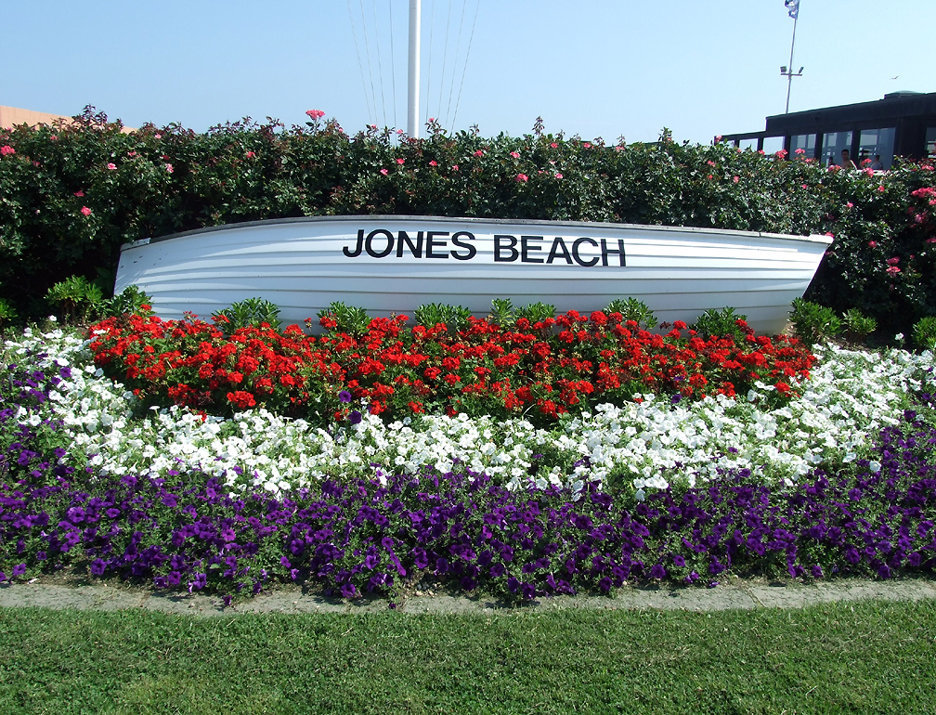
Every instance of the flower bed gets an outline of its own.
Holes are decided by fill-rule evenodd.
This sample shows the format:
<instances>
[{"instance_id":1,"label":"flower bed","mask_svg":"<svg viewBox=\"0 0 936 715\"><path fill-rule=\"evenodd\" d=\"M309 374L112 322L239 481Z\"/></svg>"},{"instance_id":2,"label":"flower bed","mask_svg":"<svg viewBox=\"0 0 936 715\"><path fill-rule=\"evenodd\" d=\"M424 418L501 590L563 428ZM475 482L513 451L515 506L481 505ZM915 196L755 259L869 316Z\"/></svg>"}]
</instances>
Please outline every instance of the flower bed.
<instances>
[{"instance_id":1,"label":"flower bed","mask_svg":"<svg viewBox=\"0 0 936 715\"><path fill-rule=\"evenodd\" d=\"M472 318L465 330L449 331L445 325L406 327L407 317L372 320L361 337L334 331L317 338L292 325L281 332L266 324L225 331L223 327L200 320L164 321L152 314L111 317L91 327L94 362L149 404L176 404L215 413L229 413L262 406L280 414L302 416L320 424L361 415L346 403L362 401L370 413L391 419L419 413L520 416L542 425L568 412L580 414L599 404L622 405L649 393L671 395L675 400L746 394L756 382L770 383L780 398L791 396L798 381L808 376L815 359L795 338L758 336L742 321L738 321L739 342L731 336L699 336L679 320L666 335L652 334L618 313L593 312L589 317L573 311L534 323L524 317L507 327ZM335 329L336 321L326 315L321 321L324 328Z\"/></svg>"},{"instance_id":2,"label":"flower bed","mask_svg":"<svg viewBox=\"0 0 936 715\"><path fill-rule=\"evenodd\" d=\"M726 573L820 577L838 574L889 576L915 571L932 572L936 557L936 423L931 396L936 389L932 353L862 353L824 347L796 397L777 402L773 384L755 381L746 396L716 395L673 403L674 392L558 417L552 425L537 427L521 418L413 414L392 423L366 412L356 425L346 420L321 426L255 409L217 417L179 406L149 408L131 391L105 377L84 340L71 331L29 332L5 346L0 412L0 579L23 579L44 571L76 569L150 582L157 587L216 591L227 597L289 580L319 584L344 597L395 591L424 577L466 589L482 588L507 599L611 589L622 584L666 579L678 583L714 583Z\"/></svg>"}]
</instances>

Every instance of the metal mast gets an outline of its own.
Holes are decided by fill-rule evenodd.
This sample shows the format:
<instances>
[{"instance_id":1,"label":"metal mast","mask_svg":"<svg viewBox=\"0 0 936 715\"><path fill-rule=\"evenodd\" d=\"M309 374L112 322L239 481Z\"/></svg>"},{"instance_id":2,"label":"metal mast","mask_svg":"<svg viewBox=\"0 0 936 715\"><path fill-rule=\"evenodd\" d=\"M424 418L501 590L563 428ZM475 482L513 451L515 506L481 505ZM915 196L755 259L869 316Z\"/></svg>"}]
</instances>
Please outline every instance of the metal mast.
<instances>
[{"instance_id":1,"label":"metal mast","mask_svg":"<svg viewBox=\"0 0 936 715\"><path fill-rule=\"evenodd\" d=\"M795 42L796 28L798 17L799 4L800 0L785 0L785 5L788 9L788 15L794 19L789 65L787 66L781 66L781 76L786 76L788 79L788 88L786 102L785 113L789 113L790 96L793 77L797 77L802 76L804 68L801 66L798 72L793 72L793 63Z\"/></svg>"},{"instance_id":2,"label":"metal mast","mask_svg":"<svg viewBox=\"0 0 936 715\"><path fill-rule=\"evenodd\" d=\"M419 138L419 115L420 51L420 28L421 0L410 0L409 9L409 41L408 64L408 109L407 132L410 137Z\"/></svg>"}]
</instances>

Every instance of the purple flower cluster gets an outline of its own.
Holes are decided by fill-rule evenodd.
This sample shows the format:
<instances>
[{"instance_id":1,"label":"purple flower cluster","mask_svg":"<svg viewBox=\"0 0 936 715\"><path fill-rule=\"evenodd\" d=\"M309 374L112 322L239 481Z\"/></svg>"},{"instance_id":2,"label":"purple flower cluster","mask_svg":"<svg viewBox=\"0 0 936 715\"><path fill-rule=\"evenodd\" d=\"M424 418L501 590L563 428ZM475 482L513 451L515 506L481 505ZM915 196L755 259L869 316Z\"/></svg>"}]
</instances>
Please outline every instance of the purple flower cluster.
<instances>
[{"instance_id":1,"label":"purple flower cluster","mask_svg":"<svg viewBox=\"0 0 936 715\"><path fill-rule=\"evenodd\" d=\"M34 428L14 418L15 408L0 406L0 429L6 436L0 456L0 581L64 569L151 583L158 588L217 591L228 601L235 593L256 593L272 581L318 584L334 595L351 598L370 593L391 593L425 578L469 591L481 588L509 601L580 592L608 592L627 583L667 582L712 584L724 573L817 578L842 573L886 578L913 571L932 573L936 562L936 430L911 411L900 425L879 435L877 463L860 462L834 475L818 469L796 489L769 487L747 470L726 471L720 480L702 488L654 493L638 504L631 496L603 492L593 483L577 494L558 488L509 491L488 477L457 466L449 473L390 474L383 480L326 480L313 490L300 490L277 497L261 492L238 498L225 492L220 479L196 472L171 473L166 480L137 475L107 476L67 463L60 426L44 423ZM55 376L18 373L12 396L21 404L41 404ZM932 397L924 395L922 409L931 415Z\"/></svg>"}]
</instances>

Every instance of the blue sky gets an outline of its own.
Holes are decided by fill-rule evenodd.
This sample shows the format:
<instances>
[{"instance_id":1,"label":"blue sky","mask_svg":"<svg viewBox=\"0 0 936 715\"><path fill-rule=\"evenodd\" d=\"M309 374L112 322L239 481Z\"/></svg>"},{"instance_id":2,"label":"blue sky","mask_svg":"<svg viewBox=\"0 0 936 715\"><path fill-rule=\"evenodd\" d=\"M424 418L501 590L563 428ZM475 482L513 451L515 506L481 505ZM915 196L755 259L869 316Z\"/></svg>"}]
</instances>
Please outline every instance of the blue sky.
<instances>
[{"instance_id":1,"label":"blue sky","mask_svg":"<svg viewBox=\"0 0 936 715\"><path fill-rule=\"evenodd\" d=\"M422 117L435 116L451 131L477 125L483 136L528 134L540 115L548 131L587 138L654 140L665 125L677 140L708 143L715 134L763 129L765 116L784 112L787 84L779 66L788 64L793 24L781 0L423 0ZM66 115L78 114L87 103L130 126L177 123L197 131L248 116L261 121L269 116L290 124L305 122L305 109L322 109L352 134L370 123L406 128L407 0L164 0L154 3L101 0L97 2L1 0L4 30L0 50L0 104ZM801 0L793 67L805 66L803 77L793 79L790 111L878 99L897 90L936 92L936 0Z\"/></svg>"}]
</instances>

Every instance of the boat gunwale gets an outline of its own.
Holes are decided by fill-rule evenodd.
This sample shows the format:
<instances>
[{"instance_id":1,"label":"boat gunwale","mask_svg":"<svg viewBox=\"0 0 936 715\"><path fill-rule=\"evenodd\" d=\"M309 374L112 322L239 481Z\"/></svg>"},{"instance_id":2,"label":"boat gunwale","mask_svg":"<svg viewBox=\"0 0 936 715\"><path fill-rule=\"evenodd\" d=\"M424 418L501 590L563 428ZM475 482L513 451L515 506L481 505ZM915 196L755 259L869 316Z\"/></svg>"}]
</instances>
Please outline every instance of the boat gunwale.
<instances>
[{"instance_id":1,"label":"boat gunwale","mask_svg":"<svg viewBox=\"0 0 936 715\"><path fill-rule=\"evenodd\" d=\"M685 226L673 226L657 224L638 224L537 219L516 219L473 217L446 217L430 215L395 214L362 214L356 215L312 216L273 218L204 227L155 237L146 237L122 244L119 250L123 251L174 239L227 230L299 223L382 221L414 221L471 224L524 225L577 228L582 227L593 227L605 230L609 229L691 233L706 235L722 235L776 239L793 242L822 243L830 246L834 237L818 234L811 234L807 236L743 230Z\"/></svg>"}]
</instances>

